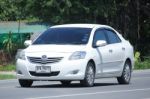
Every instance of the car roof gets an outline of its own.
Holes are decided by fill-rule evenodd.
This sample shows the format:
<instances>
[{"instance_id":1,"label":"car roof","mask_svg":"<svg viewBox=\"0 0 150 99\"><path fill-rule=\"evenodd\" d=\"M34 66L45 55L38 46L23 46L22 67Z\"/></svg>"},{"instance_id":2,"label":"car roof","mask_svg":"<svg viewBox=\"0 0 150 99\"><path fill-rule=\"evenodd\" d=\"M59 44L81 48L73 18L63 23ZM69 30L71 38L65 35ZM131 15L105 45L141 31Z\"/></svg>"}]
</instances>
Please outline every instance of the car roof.
<instances>
[{"instance_id":1,"label":"car roof","mask_svg":"<svg viewBox=\"0 0 150 99\"><path fill-rule=\"evenodd\" d=\"M53 28L60 28L67 27L71 27L84 28L88 28L101 27L106 27L110 28L110 27L106 25L96 24L64 24L62 25L57 25L50 27Z\"/></svg>"}]
</instances>

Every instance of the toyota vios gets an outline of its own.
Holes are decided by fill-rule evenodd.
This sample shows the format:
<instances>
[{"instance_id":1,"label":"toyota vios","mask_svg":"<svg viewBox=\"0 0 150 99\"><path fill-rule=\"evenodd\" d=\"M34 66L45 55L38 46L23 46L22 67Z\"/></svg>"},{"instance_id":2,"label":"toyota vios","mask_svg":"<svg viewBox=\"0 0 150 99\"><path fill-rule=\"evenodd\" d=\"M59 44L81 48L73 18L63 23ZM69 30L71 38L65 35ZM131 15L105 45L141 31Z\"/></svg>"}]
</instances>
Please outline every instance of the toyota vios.
<instances>
[{"instance_id":1,"label":"toyota vios","mask_svg":"<svg viewBox=\"0 0 150 99\"><path fill-rule=\"evenodd\" d=\"M80 81L81 84L89 87L94 85L94 80L98 78L107 77L116 77L120 84L129 84L131 77L132 70L134 66L134 62L133 49L132 45L127 41L115 30L111 27L106 25L90 24L68 24L64 25L58 25L50 27L49 29L42 33L32 42L29 40L24 43L28 47L20 52L19 56L16 63L17 68L16 73L17 71L17 77L19 82L22 87L30 87L34 81L60 81L63 85L67 85L71 83L71 81Z\"/></svg>"}]
</instances>

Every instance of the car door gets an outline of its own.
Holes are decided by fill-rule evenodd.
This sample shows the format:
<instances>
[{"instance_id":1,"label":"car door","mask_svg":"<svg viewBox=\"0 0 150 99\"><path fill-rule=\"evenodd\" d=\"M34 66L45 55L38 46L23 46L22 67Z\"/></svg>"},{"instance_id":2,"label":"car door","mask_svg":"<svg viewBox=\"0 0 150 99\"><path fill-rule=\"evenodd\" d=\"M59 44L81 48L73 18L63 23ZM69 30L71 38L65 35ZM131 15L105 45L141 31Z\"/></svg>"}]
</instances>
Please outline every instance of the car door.
<instances>
[{"instance_id":1,"label":"car door","mask_svg":"<svg viewBox=\"0 0 150 99\"><path fill-rule=\"evenodd\" d=\"M118 36L113 30L109 29L106 29L104 30L108 40L108 42L107 46L104 47L99 49L101 52L102 53L103 65L102 69L104 77L105 76L113 76L118 74L122 70L122 66L124 61L123 62L125 55L125 48L121 41L121 40Z\"/></svg>"},{"instance_id":2,"label":"car door","mask_svg":"<svg viewBox=\"0 0 150 99\"><path fill-rule=\"evenodd\" d=\"M97 65L98 69L97 67L98 75L98 76L102 76L103 70L103 65L105 65L107 58L107 56L108 58L110 53L106 50L108 49L107 44L106 46L96 47L96 42L99 40L104 40L108 43L107 37L106 36L106 32L105 34L104 29L97 29L95 32L93 40L93 47L96 53L97 53L96 56L97 54L96 61Z\"/></svg>"}]
</instances>

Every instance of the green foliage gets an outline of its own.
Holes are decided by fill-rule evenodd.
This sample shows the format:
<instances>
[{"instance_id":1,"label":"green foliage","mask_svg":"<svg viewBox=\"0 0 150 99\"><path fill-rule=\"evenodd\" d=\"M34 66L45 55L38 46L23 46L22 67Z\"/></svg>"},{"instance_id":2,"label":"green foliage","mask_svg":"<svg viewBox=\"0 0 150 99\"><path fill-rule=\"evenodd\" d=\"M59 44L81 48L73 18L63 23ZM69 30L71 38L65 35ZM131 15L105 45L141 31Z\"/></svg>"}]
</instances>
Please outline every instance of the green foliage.
<instances>
[{"instance_id":1,"label":"green foliage","mask_svg":"<svg viewBox=\"0 0 150 99\"><path fill-rule=\"evenodd\" d=\"M12 79L17 78L13 75L3 74L0 74L0 80L8 79Z\"/></svg>"},{"instance_id":2,"label":"green foliage","mask_svg":"<svg viewBox=\"0 0 150 99\"><path fill-rule=\"evenodd\" d=\"M135 62L135 69L150 69L150 58L148 59L147 59L143 61Z\"/></svg>"},{"instance_id":3,"label":"green foliage","mask_svg":"<svg viewBox=\"0 0 150 99\"><path fill-rule=\"evenodd\" d=\"M149 45L150 39L150 14L149 10L150 6L150 0L37 0L0 0L0 21L16 21L21 19L22 20L35 20L46 22L50 24L55 24L76 23L92 23L105 24L113 26L114 28L119 30L122 35L127 39L129 39L133 46L134 46L135 50L138 50L141 54L141 56L149 56L150 54L150 43Z\"/></svg>"},{"instance_id":4,"label":"green foliage","mask_svg":"<svg viewBox=\"0 0 150 99\"><path fill-rule=\"evenodd\" d=\"M3 42L4 48L5 48L7 52L11 52L13 48L12 35L11 31L10 33L9 31L8 36Z\"/></svg>"},{"instance_id":5,"label":"green foliage","mask_svg":"<svg viewBox=\"0 0 150 99\"><path fill-rule=\"evenodd\" d=\"M21 33L23 34L17 33L11 33L11 32L7 34L0 34L0 50L3 49L5 53L9 55L8 57L9 59L13 59L16 54L17 50L17 49L21 49L25 48L24 44L22 43L20 41L20 35L22 39L22 42L23 42L30 37L30 33ZM1 59L0 61L1 63Z\"/></svg>"},{"instance_id":6,"label":"green foliage","mask_svg":"<svg viewBox=\"0 0 150 99\"><path fill-rule=\"evenodd\" d=\"M25 8L27 4L27 1L26 3L27 0L0 0L0 21L9 21L21 19L25 19L27 16L26 17L27 14L27 10L26 12L27 8L26 10Z\"/></svg>"},{"instance_id":7,"label":"green foliage","mask_svg":"<svg viewBox=\"0 0 150 99\"><path fill-rule=\"evenodd\" d=\"M135 52L135 54L134 59L136 63L137 61L137 64L140 60L140 52Z\"/></svg>"},{"instance_id":8,"label":"green foliage","mask_svg":"<svg viewBox=\"0 0 150 99\"><path fill-rule=\"evenodd\" d=\"M12 64L9 64L5 66L0 66L0 71L15 71L16 70L16 66Z\"/></svg>"},{"instance_id":9,"label":"green foliage","mask_svg":"<svg viewBox=\"0 0 150 99\"><path fill-rule=\"evenodd\" d=\"M12 55L15 50L16 50L16 46L12 39L14 38L12 38L12 34L13 33L9 32L7 38L3 41L4 51L6 51L9 55L10 59L11 57L11 53Z\"/></svg>"},{"instance_id":10,"label":"green foliage","mask_svg":"<svg viewBox=\"0 0 150 99\"><path fill-rule=\"evenodd\" d=\"M135 59L135 69L150 69L150 57L146 57L143 61L141 61L140 56L140 52L135 52L134 61Z\"/></svg>"}]
</instances>

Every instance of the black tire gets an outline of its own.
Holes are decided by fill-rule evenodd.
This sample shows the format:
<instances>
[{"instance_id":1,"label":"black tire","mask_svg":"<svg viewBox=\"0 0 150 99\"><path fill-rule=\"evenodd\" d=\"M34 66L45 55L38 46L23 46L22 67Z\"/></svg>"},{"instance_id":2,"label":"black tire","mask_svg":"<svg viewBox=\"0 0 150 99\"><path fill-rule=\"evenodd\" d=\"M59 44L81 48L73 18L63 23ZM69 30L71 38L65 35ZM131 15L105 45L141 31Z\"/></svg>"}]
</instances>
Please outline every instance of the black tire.
<instances>
[{"instance_id":1,"label":"black tire","mask_svg":"<svg viewBox=\"0 0 150 99\"><path fill-rule=\"evenodd\" d=\"M67 86L70 85L71 81L60 81L63 86Z\"/></svg>"},{"instance_id":2,"label":"black tire","mask_svg":"<svg viewBox=\"0 0 150 99\"><path fill-rule=\"evenodd\" d=\"M130 83L131 75L131 71L132 73L131 68L131 63L127 61L126 61L124 65L124 67L121 77L117 77L118 83L121 84L129 84Z\"/></svg>"},{"instance_id":3,"label":"black tire","mask_svg":"<svg viewBox=\"0 0 150 99\"><path fill-rule=\"evenodd\" d=\"M18 80L21 87L31 87L31 86L33 82L32 80L26 80L20 79Z\"/></svg>"},{"instance_id":4,"label":"black tire","mask_svg":"<svg viewBox=\"0 0 150 99\"><path fill-rule=\"evenodd\" d=\"M94 64L91 62L90 61L87 65L86 71L85 74L85 78L79 82L84 86L89 87L92 87L94 84L95 77Z\"/></svg>"}]
</instances>

